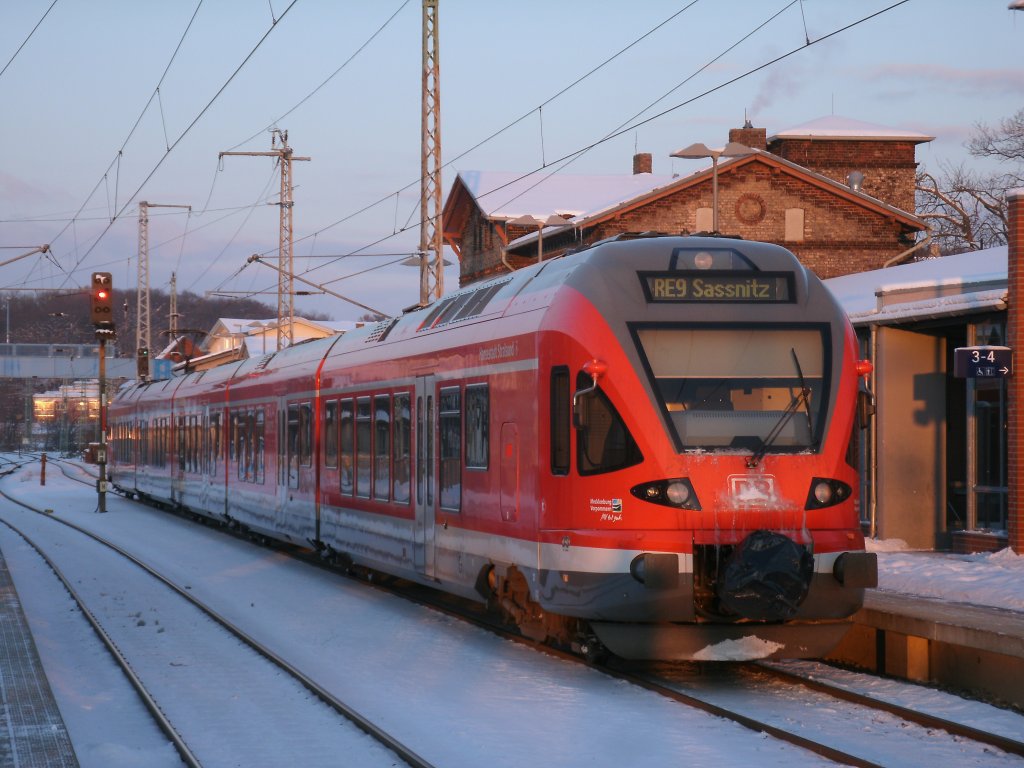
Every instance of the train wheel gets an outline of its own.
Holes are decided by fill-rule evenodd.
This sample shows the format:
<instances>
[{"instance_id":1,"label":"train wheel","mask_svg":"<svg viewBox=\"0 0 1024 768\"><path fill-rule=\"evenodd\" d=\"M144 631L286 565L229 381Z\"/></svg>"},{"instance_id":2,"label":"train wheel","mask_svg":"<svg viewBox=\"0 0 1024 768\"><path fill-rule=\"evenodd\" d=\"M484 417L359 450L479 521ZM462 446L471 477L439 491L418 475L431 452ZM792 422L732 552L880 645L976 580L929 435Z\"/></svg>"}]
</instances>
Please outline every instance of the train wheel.
<instances>
[{"instance_id":1,"label":"train wheel","mask_svg":"<svg viewBox=\"0 0 1024 768\"><path fill-rule=\"evenodd\" d=\"M611 655L607 648L594 635L581 635L572 645L573 651L584 658L588 663L597 664L601 663L606 660Z\"/></svg>"}]
</instances>

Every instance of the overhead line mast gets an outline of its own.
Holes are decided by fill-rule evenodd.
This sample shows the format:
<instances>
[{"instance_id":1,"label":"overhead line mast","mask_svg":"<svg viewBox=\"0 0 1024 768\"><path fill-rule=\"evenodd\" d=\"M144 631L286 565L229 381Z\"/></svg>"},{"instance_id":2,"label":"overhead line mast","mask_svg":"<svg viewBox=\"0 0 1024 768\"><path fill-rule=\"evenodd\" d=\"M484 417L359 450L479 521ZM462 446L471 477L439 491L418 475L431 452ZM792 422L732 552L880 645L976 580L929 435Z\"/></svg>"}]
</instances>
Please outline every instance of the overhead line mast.
<instances>
[{"instance_id":1,"label":"overhead line mast","mask_svg":"<svg viewBox=\"0 0 1024 768\"><path fill-rule=\"evenodd\" d=\"M443 234L441 224L441 148L438 28L438 0L423 0L422 13L422 70L421 159L421 230L419 250L421 274L420 305L425 305L444 294Z\"/></svg>"},{"instance_id":2,"label":"overhead line mast","mask_svg":"<svg viewBox=\"0 0 1024 768\"><path fill-rule=\"evenodd\" d=\"M292 161L309 161L311 157L296 157L287 142L288 134L286 130L274 129L272 133L272 150L264 152L223 151L219 153L219 158L226 156L268 156L277 157L280 164L281 187L280 192L279 261L278 295L276 347L278 351L294 343L294 276L292 170L291 165ZM279 138L281 147L276 146Z\"/></svg>"},{"instance_id":3,"label":"overhead line mast","mask_svg":"<svg viewBox=\"0 0 1024 768\"><path fill-rule=\"evenodd\" d=\"M157 207L166 208L186 208L191 212L191 205L150 203L141 200L138 204L139 210L139 243L138 260L136 334L136 353L139 360L148 359L151 345L149 259L148 236L148 209ZM147 369L146 378L149 374Z\"/></svg>"}]
</instances>

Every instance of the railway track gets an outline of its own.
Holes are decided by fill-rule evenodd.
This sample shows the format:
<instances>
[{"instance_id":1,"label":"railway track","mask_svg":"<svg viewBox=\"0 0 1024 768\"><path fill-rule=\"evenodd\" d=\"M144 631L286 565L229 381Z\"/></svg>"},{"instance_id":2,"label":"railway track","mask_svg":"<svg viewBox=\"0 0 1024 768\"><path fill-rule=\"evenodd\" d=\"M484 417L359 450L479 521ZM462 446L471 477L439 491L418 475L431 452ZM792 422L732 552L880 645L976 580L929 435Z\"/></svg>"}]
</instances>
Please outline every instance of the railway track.
<instances>
[{"instance_id":1,"label":"railway track","mask_svg":"<svg viewBox=\"0 0 1024 768\"><path fill-rule=\"evenodd\" d=\"M176 583L117 545L69 521L46 515L44 511L0 491L9 501L48 520L46 524L63 526L64 536L48 534L47 552L26 529L25 522L0 521L25 541L54 572L115 661L121 667L158 726L173 743L185 765L222 764L227 756L234 765L274 764L258 726L269 721L266 714L253 713L252 723L240 723L220 713L235 712L225 701L248 702L247 708L274 712L281 703L303 715L289 719L294 732L274 735L285 751L282 764L333 764L331 756L344 752L361 764L394 765L396 756L409 766L429 768L431 764L238 626L191 594L188 587ZM143 600L131 603L127 592L121 592L112 585L130 583L136 591L142 578L152 582ZM182 608L171 603L185 601L194 615L180 628L154 617L181 614ZM357 729L377 742L371 747L360 746L361 737L351 738ZM75 558L62 557L55 552L78 551ZM174 674L152 672L161 666Z\"/></svg>"},{"instance_id":2,"label":"railway track","mask_svg":"<svg viewBox=\"0 0 1024 768\"><path fill-rule=\"evenodd\" d=\"M992 765L1013 764L1016 758L1024 755L1024 743L908 707L900 706L773 667L758 665L627 665L611 663L591 666L606 674L644 688L686 706L713 714L840 764L870 766L919 763L923 746L958 749L966 755L964 764ZM526 640L476 610L467 610L454 600L418 586L401 584L396 590L387 584L389 591L503 635L512 640L578 664L586 664L578 657ZM91 485L91 480L80 477L86 470L76 466L68 476ZM780 705L783 701L798 702L797 713ZM881 730L899 735L889 745L890 738L875 735Z\"/></svg>"}]
</instances>

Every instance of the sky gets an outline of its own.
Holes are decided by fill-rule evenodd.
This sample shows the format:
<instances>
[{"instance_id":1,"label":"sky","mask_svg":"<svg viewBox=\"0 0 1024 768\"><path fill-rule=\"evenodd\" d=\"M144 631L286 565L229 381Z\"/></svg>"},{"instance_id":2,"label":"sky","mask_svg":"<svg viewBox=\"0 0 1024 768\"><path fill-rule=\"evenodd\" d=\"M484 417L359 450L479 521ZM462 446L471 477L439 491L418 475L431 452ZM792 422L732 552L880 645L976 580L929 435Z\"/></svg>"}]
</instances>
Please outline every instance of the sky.
<instances>
[{"instance_id":1,"label":"sky","mask_svg":"<svg viewBox=\"0 0 1024 768\"><path fill-rule=\"evenodd\" d=\"M237 644L225 653L222 633L132 566L54 520L68 520L118 544L224 615L437 766L612 765L661 766L681 763L722 766L833 766L833 762L587 669L522 647L470 625L192 521L110 494L106 514L94 514L95 499L51 461L43 487L37 460L0 479L5 494L49 513L41 515L0 498L0 519L18 528L50 555L205 765L337 765L339 753L358 765L394 765L353 728L320 725L306 695L289 695L284 680L272 706L248 706L249 681L277 692ZM7 525L0 525L0 547L82 768L159 768L180 764L109 658L48 567ZM686 674L687 665L652 667L666 684L786 729L795 729L881 765L1022 765L1022 758L915 726L883 713L860 714L828 697L782 685L767 698L753 696L749 677L724 667ZM909 551L898 539L868 542L879 558L880 590L1021 611L1024 558L1008 550L981 556ZM1021 715L938 690L809 662L781 663L809 677L1012 738L1022 733ZM243 672L230 672L231 660L244 662ZM206 664L223 662L214 674Z\"/></svg>"},{"instance_id":2,"label":"sky","mask_svg":"<svg viewBox=\"0 0 1024 768\"><path fill-rule=\"evenodd\" d=\"M286 131L295 155L312 159L293 163L296 274L390 315L418 301L419 271L399 264L419 246L421 4L411 0L337 3L324 0L186 0L148 4L122 0L22 0L0 4L0 263L47 243L52 251L0 266L0 288L83 288L91 271L111 271L116 288L137 283L138 201L192 208L150 208L150 286L166 290L175 272L179 291L251 296L275 305L277 274L247 258L278 253L278 180L271 157L218 157L224 151L269 152L273 126ZM1024 13L1007 9L1008 0L865 0L855 3L832 0L647 0L642 3L572 0L505 3L441 0L438 14L441 103L442 188L446 193L459 170L628 175L635 151L653 153L655 174L696 172L700 163L669 158L671 152L696 141L721 146L746 117L770 135L830 113L937 137L918 149L918 161L932 171L964 162L979 167L962 146L977 123L995 125L1024 106ZM296 310L322 312L337 320L356 320L366 310L330 295L298 297ZM457 287L457 259L449 251L446 289Z\"/></svg>"}]
</instances>

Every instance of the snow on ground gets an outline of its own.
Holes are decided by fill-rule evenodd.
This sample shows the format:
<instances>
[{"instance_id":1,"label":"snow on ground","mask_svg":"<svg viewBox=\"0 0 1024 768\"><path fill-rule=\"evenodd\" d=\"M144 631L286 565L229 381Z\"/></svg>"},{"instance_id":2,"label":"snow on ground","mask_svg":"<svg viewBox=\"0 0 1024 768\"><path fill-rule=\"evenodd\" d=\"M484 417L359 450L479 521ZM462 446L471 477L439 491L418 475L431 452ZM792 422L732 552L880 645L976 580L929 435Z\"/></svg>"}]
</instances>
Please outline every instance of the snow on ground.
<instances>
[{"instance_id":1,"label":"snow on ground","mask_svg":"<svg viewBox=\"0 0 1024 768\"><path fill-rule=\"evenodd\" d=\"M307 668L328 668L328 681L367 714L386 723L444 765L526 765L671 764L686 754L692 764L819 765L822 761L712 719L706 719L589 670L572 668L395 599L382 599L363 585L353 585L269 551L254 559L247 544L110 495L108 515L94 515L95 495L59 475L40 488L37 464L26 467L3 481L8 492L132 546L211 603L242 618ZM904 542L870 540L867 547L879 555L880 589L1024 611L1024 559L1007 550L995 554L959 555L909 550ZM89 764L162 766L173 760L158 737L122 739L95 727L99 720L137 722L109 709L126 695L106 678L115 676L85 675L99 685L87 686L88 703L68 675L57 674L56 692L76 728L87 733ZM73 634L51 614L33 626L47 668L72 672L92 667L87 634ZM53 588L40 579L20 578L11 570L24 603L53 603ZM13 566L22 548L5 536L5 555ZM931 705L914 697L934 695L926 688L902 703L927 710ZM67 614L66 600L60 600L56 610Z\"/></svg>"},{"instance_id":2,"label":"snow on ground","mask_svg":"<svg viewBox=\"0 0 1024 768\"><path fill-rule=\"evenodd\" d=\"M910 550L904 541L867 539L867 550L877 552L879 567L879 589L889 591L1024 612L1024 558L1007 548L994 553L957 554Z\"/></svg>"}]
</instances>

